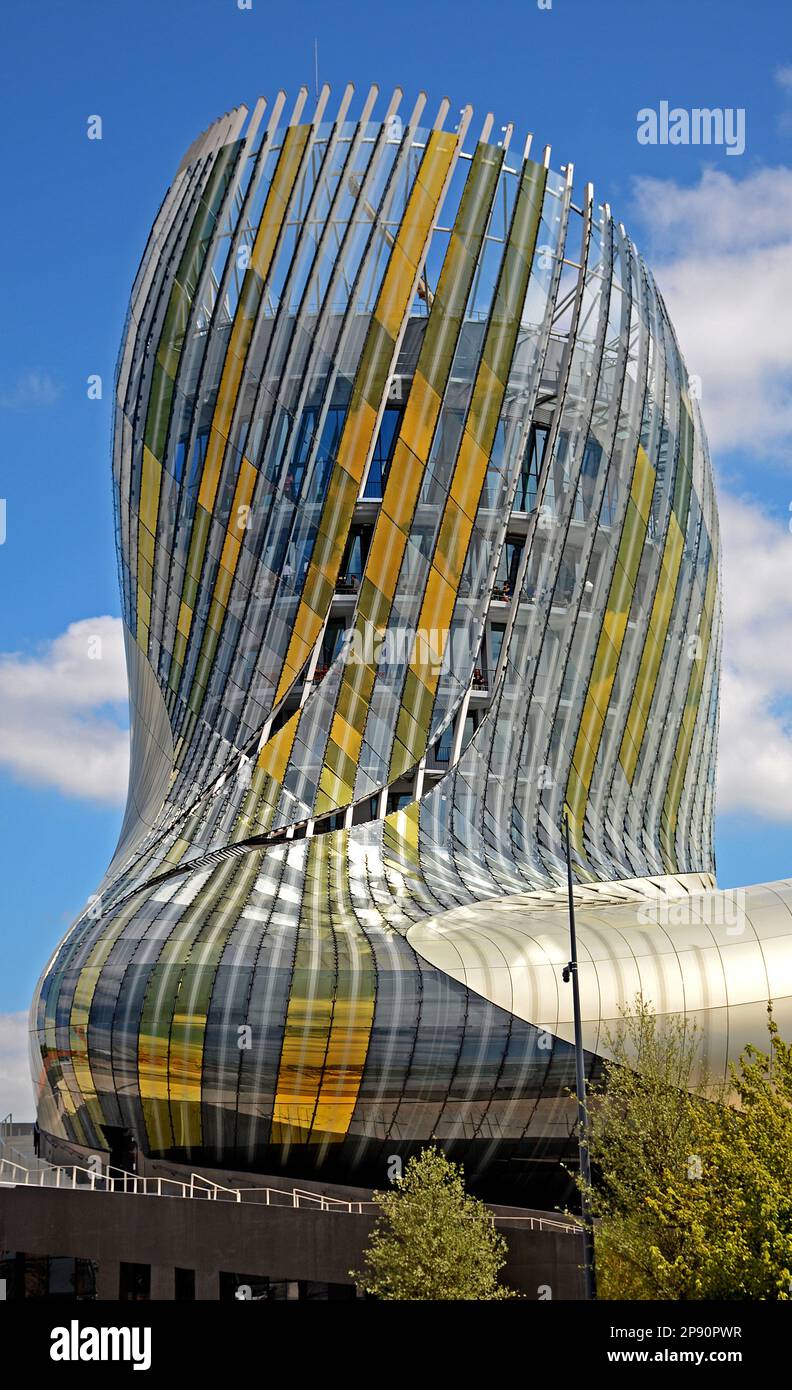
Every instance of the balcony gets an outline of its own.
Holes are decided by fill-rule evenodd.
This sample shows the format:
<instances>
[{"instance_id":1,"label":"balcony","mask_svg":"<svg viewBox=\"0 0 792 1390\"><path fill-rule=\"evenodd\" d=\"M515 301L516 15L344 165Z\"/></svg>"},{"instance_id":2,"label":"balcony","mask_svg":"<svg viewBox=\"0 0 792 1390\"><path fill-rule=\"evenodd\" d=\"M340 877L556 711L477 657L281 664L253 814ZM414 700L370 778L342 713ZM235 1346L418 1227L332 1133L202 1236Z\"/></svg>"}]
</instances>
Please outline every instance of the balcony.
<instances>
[{"instance_id":1,"label":"balcony","mask_svg":"<svg viewBox=\"0 0 792 1390\"><path fill-rule=\"evenodd\" d=\"M360 583L359 577L354 575L347 575L336 578L335 591L336 595L345 596L356 595L359 589Z\"/></svg>"},{"instance_id":2,"label":"balcony","mask_svg":"<svg viewBox=\"0 0 792 1390\"><path fill-rule=\"evenodd\" d=\"M513 589L510 581L506 581L500 584L494 584L492 592L492 602L510 603L513 595Z\"/></svg>"}]
</instances>

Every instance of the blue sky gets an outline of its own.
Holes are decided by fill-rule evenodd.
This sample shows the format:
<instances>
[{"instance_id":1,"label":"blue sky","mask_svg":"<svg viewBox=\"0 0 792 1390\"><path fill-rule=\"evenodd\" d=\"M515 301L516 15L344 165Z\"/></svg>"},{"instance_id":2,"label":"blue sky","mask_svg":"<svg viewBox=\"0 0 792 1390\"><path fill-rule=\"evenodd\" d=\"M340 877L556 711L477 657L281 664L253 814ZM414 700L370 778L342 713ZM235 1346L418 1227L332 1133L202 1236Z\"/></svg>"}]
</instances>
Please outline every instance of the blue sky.
<instances>
[{"instance_id":1,"label":"blue sky","mask_svg":"<svg viewBox=\"0 0 792 1390\"><path fill-rule=\"evenodd\" d=\"M1 1017L26 1009L39 968L106 868L122 816L123 671L114 655L83 689L74 676L72 624L111 642L119 610L111 512L109 399L127 296L155 212L185 150L198 132L229 107L313 82L313 39L319 38L320 79L338 89L351 80L361 95L374 80L386 94L399 82L409 105L422 85L435 105L443 95L495 118L552 145L554 168L573 159L579 183L591 179L655 266L691 370L702 374L704 413L720 478L727 552L727 665L724 722L731 752L725 756L717 841L719 879L725 887L792 874L792 539L790 535L792 396L790 329L792 242L792 23L779 4L730 0L673 0L638 6L631 0L554 0L549 10L529 0L499 0L488 6L450 0L277 5L258 0L242 11L235 0L44 0L6 10L2 90L6 213L2 223L5 331L0 342L0 495L7 499L7 538L0 550L4 597L0 630L0 811L3 882ZM640 145L636 112L664 100L674 105L746 109L746 153L732 158L721 148ZM95 372L104 378L104 398L88 400L86 381ZM87 117L103 120L102 142L86 139Z\"/></svg>"}]
</instances>

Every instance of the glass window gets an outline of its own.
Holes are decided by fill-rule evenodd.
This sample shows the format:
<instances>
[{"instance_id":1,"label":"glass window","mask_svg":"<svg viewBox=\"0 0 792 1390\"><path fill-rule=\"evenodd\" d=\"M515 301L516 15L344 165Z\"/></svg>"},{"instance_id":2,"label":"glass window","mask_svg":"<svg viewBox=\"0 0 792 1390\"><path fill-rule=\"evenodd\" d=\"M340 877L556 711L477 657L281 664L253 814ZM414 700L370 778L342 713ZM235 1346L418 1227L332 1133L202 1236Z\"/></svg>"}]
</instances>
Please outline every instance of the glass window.
<instances>
[{"instance_id":1,"label":"glass window","mask_svg":"<svg viewBox=\"0 0 792 1390\"><path fill-rule=\"evenodd\" d=\"M14 1300L24 1296L24 1254L8 1251L0 1251L0 1294L4 1300Z\"/></svg>"},{"instance_id":2,"label":"glass window","mask_svg":"<svg viewBox=\"0 0 792 1390\"><path fill-rule=\"evenodd\" d=\"M181 483L184 469L188 439L184 438L178 441L175 451L173 469L175 480Z\"/></svg>"},{"instance_id":3,"label":"glass window","mask_svg":"<svg viewBox=\"0 0 792 1390\"><path fill-rule=\"evenodd\" d=\"M316 670L316 679L325 674L340 650L346 628L345 619L331 617L326 624L323 634L320 655Z\"/></svg>"},{"instance_id":4,"label":"glass window","mask_svg":"<svg viewBox=\"0 0 792 1390\"><path fill-rule=\"evenodd\" d=\"M478 726L479 720L479 711L469 711L466 717L462 744L463 748L467 746L471 740Z\"/></svg>"},{"instance_id":5,"label":"glass window","mask_svg":"<svg viewBox=\"0 0 792 1390\"><path fill-rule=\"evenodd\" d=\"M304 1300L343 1301L356 1299L357 1295L355 1286L350 1284L338 1284L314 1281L299 1281L299 1299Z\"/></svg>"},{"instance_id":6,"label":"glass window","mask_svg":"<svg viewBox=\"0 0 792 1390\"><path fill-rule=\"evenodd\" d=\"M317 451L316 461L315 480L312 490L313 500L319 501L324 498L333 467L336 461L341 434L346 413L346 409L339 407L332 407L328 409Z\"/></svg>"},{"instance_id":7,"label":"glass window","mask_svg":"<svg viewBox=\"0 0 792 1390\"><path fill-rule=\"evenodd\" d=\"M196 434L188 487L197 490L203 471L203 467L207 449L209 431L207 427Z\"/></svg>"},{"instance_id":8,"label":"glass window","mask_svg":"<svg viewBox=\"0 0 792 1390\"><path fill-rule=\"evenodd\" d=\"M490 667L491 675L494 677L500 654L506 629L504 624L493 624L490 630L489 638L490 660Z\"/></svg>"},{"instance_id":9,"label":"glass window","mask_svg":"<svg viewBox=\"0 0 792 1390\"><path fill-rule=\"evenodd\" d=\"M94 1261L70 1256L44 1256L0 1251L0 1299L15 1300L22 1298L44 1298L95 1299L97 1266Z\"/></svg>"},{"instance_id":10,"label":"glass window","mask_svg":"<svg viewBox=\"0 0 792 1390\"><path fill-rule=\"evenodd\" d=\"M47 1256L36 1256L26 1255L24 1269L24 1298L39 1297L46 1297L48 1292L48 1270L49 1262Z\"/></svg>"},{"instance_id":11,"label":"glass window","mask_svg":"<svg viewBox=\"0 0 792 1390\"><path fill-rule=\"evenodd\" d=\"M387 471L391 461L402 413L402 407L390 407L385 408L363 493L365 499L382 500L387 476Z\"/></svg>"},{"instance_id":12,"label":"glass window","mask_svg":"<svg viewBox=\"0 0 792 1390\"><path fill-rule=\"evenodd\" d=\"M453 722L444 731L437 744L435 754L436 761L440 763L445 763L449 762L451 755L453 740Z\"/></svg>"},{"instance_id":13,"label":"glass window","mask_svg":"<svg viewBox=\"0 0 792 1390\"><path fill-rule=\"evenodd\" d=\"M221 1271L219 1277L220 1301L263 1301L278 1296L268 1276L245 1274L225 1271Z\"/></svg>"},{"instance_id":14,"label":"glass window","mask_svg":"<svg viewBox=\"0 0 792 1390\"><path fill-rule=\"evenodd\" d=\"M78 1258L74 1260L75 1268L75 1293L77 1299L93 1300L97 1297L96 1288L98 1264L91 1260Z\"/></svg>"},{"instance_id":15,"label":"glass window","mask_svg":"<svg viewBox=\"0 0 792 1390\"><path fill-rule=\"evenodd\" d=\"M493 598L503 600L510 600L514 593L524 544L523 537L507 536L500 560L497 579L493 591Z\"/></svg>"},{"instance_id":16,"label":"glass window","mask_svg":"<svg viewBox=\"0 0 792 1390\"><path fill-rule=\"evenodd\" d=\"M576 520L587 520L590 515L597 496L597 484L602 465L603 453L602 447L593 435L589 435L584 451L574 514ZM610 524L610 515L604 518L604 524Z\"/></svg>"},{"instance_id":17,"label":"glass window","mask_svg":"<svg viewBox=\"0 0 792 1390\"><path fill-rule=\"evenodd\" d=\"M75 1293L75 1260L70 1257L52 1257L49 1261L49 1287L48 1292L50 1297L73 1297Z\"/></svg>"},{"instance_id":18,"label":"glass window","mask_svg":"<svg viewBox=\"0 0 792 1390\"><path fill-rule=\"evenodd\" d=\"M530 512L535 506L538 483L549 431L546 426L533 425L523 459L521 473L514 500L513 510L520 512Z\"/></svg>"},{"instance_id":19,"label":"glass window","mask_svg":"<svg viewBox=\"0 0 792 1390\"><path fill-rule=\"evenodd\" d=\"M373 527L369 525L355 525L351 527L342 565L339 588L357 589L364 572L373 533Z\"/></svg>"},{"instance_id":20,"label":"glass window","mask_svg":"<svg viewBox=\"0 0 792 1390\"><path fill-rule=\"evenodd\" d=\"M285 482L285 492L287 497L294 500L299 496L306 465L313 441L316 416L315 409L306 409L301 417L294 452L288 470Z\"/></svg>"}]
</instances>

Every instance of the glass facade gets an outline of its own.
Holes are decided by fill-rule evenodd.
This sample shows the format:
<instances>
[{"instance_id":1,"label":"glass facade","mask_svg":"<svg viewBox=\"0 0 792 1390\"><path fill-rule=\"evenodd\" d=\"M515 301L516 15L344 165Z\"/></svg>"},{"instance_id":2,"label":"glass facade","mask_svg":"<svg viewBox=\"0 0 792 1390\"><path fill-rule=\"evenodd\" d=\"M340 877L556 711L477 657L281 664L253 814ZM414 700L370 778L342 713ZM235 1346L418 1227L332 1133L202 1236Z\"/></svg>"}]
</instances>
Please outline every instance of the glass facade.
<instances>
[{"instance_id":1,"label":"glass facade","mask_svg":"<svg viewBox=\"0 0 792 1390\"><path fill-rule=\"evenodd\" d=\"M67 1256L44 1256L12 1251L0 1251L0 1290L3 1298L10 1301L28 1298L67 1298L71 1300L96 1300L97 1266L95 1261Z\"/></svg>"},{"instance_id":2,"label":"glass facade","mask_svg":"<svg viewBox=\"0 0 792 1390\"><path fill-rule=\"evenodd\" d=\"M102 885L48 962L34 1000L31 1032L40 1128L95 1150L109 1150L108 1131L128 1130L144 1154L265 1171L379 1174L388 1157L436 1137L472 1170L557 1156L569 1137L565 1090L573 1081L572 1050L538 997L521 1011L426 944L448 912L550 891L563 882L562 815L569 810L576 876L582 885L651 878L672 893L710 886L720 624L717 515L707 445L670 322L649 271L607 206L573 196L571 166L559 174L484 129L476 140L468 107L451 130L445 103L431 126L393 102L375 121L373 90L358 121L347 119L351 90L328 121L325 90L310 122L283 104L227 115L192 145L162 203L134 284L117 371L113 463L116 529L133 716L129 802L117 851Z\"/></svg>"}]
</instances>

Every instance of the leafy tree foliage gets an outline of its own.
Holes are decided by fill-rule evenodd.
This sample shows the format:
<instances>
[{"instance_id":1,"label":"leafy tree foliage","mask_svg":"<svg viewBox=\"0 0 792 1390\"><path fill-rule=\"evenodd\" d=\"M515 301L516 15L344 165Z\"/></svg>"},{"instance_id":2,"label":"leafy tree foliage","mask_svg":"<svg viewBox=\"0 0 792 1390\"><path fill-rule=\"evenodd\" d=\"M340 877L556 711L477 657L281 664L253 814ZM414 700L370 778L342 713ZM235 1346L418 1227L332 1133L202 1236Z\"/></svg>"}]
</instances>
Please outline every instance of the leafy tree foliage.
<instances>
[{"instance_id":1,"label":"leafy tree foliage","mask_svg":"<svg viewBox=\"0 0 792 1390\"><path fill-rule=\"evenodd\" d=\"M702 1044L699 1030L674 1017L658 1022L650 1007L639 997L608 1044L614 1059L606 1063L603 1084L595 1088L590 1109L590 1149L596 1175L590 1197L596 1225L598 1296L606 1298L651 1299L789 1299L792 1295L792 1046L782 1040L769 1009L767 1053L750 1044L731 1068L728 1094L716 1094L698 1063Z\"/></svg>"},{"instance_id":2,"label":"leafy tree foliage","mask_svg":"<svg viewBox=\"0 0 792 1390\"><path fill-rule=\"evenodd\" d=\"M515 1296L497 1281L498 1273L505 1263L507 1245L484 1204L465 1192L462 1167L449 1161L440 1149L427 1148L407 1163L403 1176L395 1180L393 1191L374 1194L380 1213L364 1257L364 1271L352 1273L360 1289L383 1300L492 1300Z\"/></svg>"}]
</instances>

